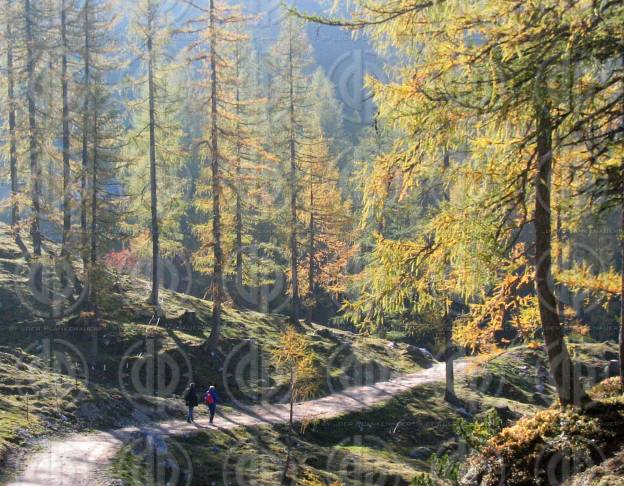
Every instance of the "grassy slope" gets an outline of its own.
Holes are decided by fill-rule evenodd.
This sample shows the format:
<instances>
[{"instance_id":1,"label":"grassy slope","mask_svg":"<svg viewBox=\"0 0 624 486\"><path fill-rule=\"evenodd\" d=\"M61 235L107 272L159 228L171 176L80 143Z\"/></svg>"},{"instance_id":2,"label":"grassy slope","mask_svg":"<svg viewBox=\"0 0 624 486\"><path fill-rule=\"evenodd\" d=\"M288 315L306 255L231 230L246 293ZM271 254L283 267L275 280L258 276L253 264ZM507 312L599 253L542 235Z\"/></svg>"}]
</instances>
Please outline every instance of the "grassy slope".
<instances>
[{"instance_id":1,"label":"grassy slope","mask_svg":"<svg viewBox=\"0 0 624 486\"><path fill-rule=\"evenodd\" d=\"M545 365L545 352L521 347L509 351L482 365L474 365L468 378L460 378L457 389L462 404L454 407L443 401L444 388L442 384L427 385L399 396L371 410L349 414L330 420L307 424L305 432L297 435L295 451L298 484L307 484L302 478L316 478L326 485L338 481L342 486L367 484L386 485L407 484L418 471L431 471L427 458L434 452L464 456L470 451L453 432L453 422L461 417L470 419L492 408L497 408L510 419L530 414L547 406L552 402L554 390L547 382L543 388L537 371ZM286 429L282 427L257 427L252 429L223 432L212 430L175 442L174 450L187 452L183 456L191 458L194 484L277 484L286 451ZM608 362L616 346L607 344L572 345L573 353L583 360L589 382L603 380ZM119 456L115 472L130 484L140 484L145 481L145 470L135 467L134 476L124 464L133 448L129 447ZM256 462L249 462L249 457L256 457ZM232 482L237 473L239 482Z\"/></svg>"},{"instance_id":2,"label":"grassy slope","mask_svg":"<svg viewBox=\"0 0 624 486\"><path fill-rule=\"evenodd\" d=\"M223 396L233 396L245 402L276 399L284 380L271 365L270 350L278 345L280 333L289 325L283 316L267 315L230 308L225 308L221 349L214 355L207 352L204 344L210 331L211 302L163 290L165 323L159 327L147 326L152 314L146 300L149 293L148 282L107 271L101 278L104 289L99 292L100 327L95 340L91 331L78 322L79 310L60 320L50 320L50 308L45 303L46 298L37 298L33 295L28 268L6 225L0 223L0 345L3 349L0 359L0 464L9 450L24 443L31 437L56 431L56 424L66 427L105 427L115 425L125 419L144 419L120 392L120 362L131 366L142 358L149 359L149 353L142 346L147 338L152 338L160 359L171 359L180 370L182 376L174 390L168 390L165 397L132 396L142 404L149 404L148 411L158 407L157 417L167 412L180 413L180 400L171 400L172 393L180 393L191 378L202 387L213 384L226 391ZM324 374L319 394L325 394L350 385L367 384L402 373L413 372L430 363L410 354L406 345L392 345L386 341L314 325L303 328L310 339ZM69 358L72 362L84 360L89 375L88 386L79 383L80 391L61 392L61 399L50 391L49 383L74 382L74 378L63 378L63 374L73 374L67 368L36 357L51 339L61 340L76 350ZM257 360L255 374L235 367L249 356ZM25 419L25 392L31 393L33 412L28 423ZM196 313L197 320L190 324L181 322L179 317L189 310ZM82 364L78 373L81 380L85 373ZM249 354L252 345L257 346L258 352ZM30 383L32 376L37 376L36 383ZM142 343L139 348L131 349L138 343Z\"/></svg>"}]
</instances>

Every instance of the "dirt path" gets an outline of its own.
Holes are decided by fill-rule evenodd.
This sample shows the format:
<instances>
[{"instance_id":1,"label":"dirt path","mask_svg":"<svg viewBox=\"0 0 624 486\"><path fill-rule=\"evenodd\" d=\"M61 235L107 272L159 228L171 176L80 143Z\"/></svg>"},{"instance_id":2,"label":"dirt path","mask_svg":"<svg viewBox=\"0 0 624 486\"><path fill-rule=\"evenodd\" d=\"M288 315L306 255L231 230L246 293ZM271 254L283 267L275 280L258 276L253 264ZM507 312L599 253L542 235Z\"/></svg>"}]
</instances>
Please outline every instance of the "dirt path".
<instances>
[{"instance_id":1,"label":"dirt path","mask_svg":"<svg viewBox=\"0 0 624 486\"><path fill-rule=\"evenodd\" d=\"M16 480L7 486L69 486L110 484L106 481L108 467L122 445L138 435L164 436L186 435L211 427L206 419L198 419L193 425L182 421L169 421L156 424L88 434L75 434L66 438L44 442L40 450L28 456L28 461ZM445 371L443 362L428 369L369 386L354 387L320 399L295 404L295 419L330 418L348 412L359 411L388 400L394 396L421 385L444 380ZM288 405L272 405L266 408L259 406L240 411L217 415L215 425L222 430L270 423L288 422ZM467 364L457 361L455 370L462 371Z\"/></svg>"}]
</instances>

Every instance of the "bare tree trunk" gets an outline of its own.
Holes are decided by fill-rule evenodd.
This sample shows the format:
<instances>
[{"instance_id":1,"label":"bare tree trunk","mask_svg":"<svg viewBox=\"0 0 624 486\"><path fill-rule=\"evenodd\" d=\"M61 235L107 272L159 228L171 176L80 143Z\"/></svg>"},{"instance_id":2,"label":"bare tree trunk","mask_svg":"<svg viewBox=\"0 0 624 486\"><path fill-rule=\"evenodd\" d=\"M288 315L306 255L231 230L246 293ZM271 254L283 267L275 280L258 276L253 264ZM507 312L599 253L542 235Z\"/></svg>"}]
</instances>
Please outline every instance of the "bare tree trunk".
<instances>
[{"instance_id":1,"label":"bare tree trunk","mask_svg":"<svg viewBox=\"0 0 624 486\"><path fill-rule=\"evenodd\" d=\"M454 347L452 339L453 329L453 323L452 316L446 311L444 318L444 331L445 361L446 377L445 384L446 384L444 400L451 402L456 399L454 384Z\"/></svg>"},{"instance_id":2,"label":"bare tree trunk","mask_svg":"<svg viewBox=\"0 0 624 486\"><path fill-rule=\"evenodd\" d=\"M91 185L91 201L90 256L89 271L90 275L89 280L91 284L89 288L90 292L90 297L89 299L92 310L97 314L97 285L95 275L97 268L97 248L98 244L97 231L97 219L98 213L97 209L98 193L97 189L98 179L98 118L97 101L94 100L93 107L93 139Z\"/></svg>"},{"instance_id":3,"label":"bare tree trunk","mask_svg":"<svg viewBox=\"0 0 624 486\"><path fill-rule=\"evenodd\" d=\"M37 139L36 102L35 100L36 84L34 72L35 67L34 52L33 19L33 13L30 0L24 0L24 10L26 30L28 87L27 91L28 105L29 135L29 147L31 178L32 219L30 231L33 243L33 250L36 257L41 256L41 252L42 240L40 226L41 206L40 208L41 180L42 176L38 156Z\"/></svg>"},{"instance_id":4,"label":"bare tree trunk","mask_svg":"<svg viewBox=\"0 0 624 486\"><path fill-rule=\"evenodd\" d=\"M62 100L62 140L63 162L63 219L62 242L61 255L67 256L67 247L71 229L71 206L70 189L71 185L70 174L70 144L69 121L68 84L68 77L67 73L68 63L67 55L68 51L67 28L67 11L66 0L61 0L61 35L62 47L61 68Z\"/></svg>"},{"instance_id":5,"label":"bare tree trunk","mask_svg":"<svg viewBox=\"0 0 624 486\"><path fill-rule=\"evenodd\" d=\"M620 244L622 248L621 252L622 256L622 267L621 271L622 275L622 283L620 293L620 334L619 338L620 346L620 383L624 388L624 157L622 160L622 182L621 195L622 199L620 211L621 211ZM622 103L622 127L624 130L624 100ZM624 66L624 51L622 54L622 66ZM622 91L624 91L624 81L622 81ZM623 136L622 142L624 142L624 134Z\"/></svg>"},{"instance_id":6,"label":"bare tree trunk","mask_svg":"<svg viewBox=\"0 0 624 486\"><path fill-rule=\"evenodd\" d=\"M210 55L211 77L211 157L213 211L213 252L214 257L213 280L213 302L212 327L208 345L213 349L217 348L220 338L220 333L223 293L223 255L221 243L221 209L220 205L221 179L218 145L218 128L217 121L218 115L217 92L217 68L215 11L214 0L210 0L210 30L211 34Z\"/></svg>"},{"instance_id":7,"label":"bare tree trunk","mask_svg":"<svg viewBox=\"0 0 624 486\"><path fill-rule=\"evenodd\" d=\"M9 131L9 149L10 169L11 191L13 201L11 209L11 226L16 243L19 247L23 255L28 256L28 251L21 238L19 226L20 215L19 214L19 205L17 199L19 190L18 183L17 150L16 119L15 83L14 60L14 43L12 25L14 20L13 13L13 6L11 0L7 0L6 5L7 25L6 23L7 46L7 96L9 111L8 115Z\"/></svg>"},{"instance_id":8,"label":"bare tree trunk","mask_svg":"<svg viewBox=\"0 0 624 486\"><path fill-rule=\"evenodd\" d=\"M295 390L295 381L294 372L291 368L290 375L290 388L291 390L289 402L289 423L287 443L287 457L282 477L282 483L287 484L288 474L290 467L292 452L294 412Z\"/></svg>"},{"instance_id":9,"label":"bare tree trunk","mask_svg":"<svg viewBox=\"0 0 624 486\"><path fill-rule=\"evenodd\" d=\"M315 240L315 225L314 202L314 186L311 178L310 185L310 211L308 252L309 250L308 273L308 281L310 301L308 305L306 319L307 324L312 324L312 319L313 309L316 303L315 284L315 248L314 244ZM310 170L310 177L312 178L312 173Z\"/></svg>"},{"instance_id":10,"label":"bare tree trunk","mask_svg":"<svg viewBox=\"0 0 624 486\"><path fill-rule=\"evenodd\" d=\"M236 267L235 271L236 275L236 285L242 289L243 281L243 255L242 251L243 237L243 227L241 183L242 171L242 151L240 135L240 118L241 114L240 91L240 86L237 81L236 90L236 114L237 118L236 127L236 134L237 138L236 147L236 164L235 168L236 178L236 186L235 195L236 199L235 220L236 242ZM237 42L236 47L236 79L239 80L240 76L240 56L239 45Z\"/></svg>"},{"instance_id":11,"label":"bare tree trunk","mask_svg":"<svg viewBox=\"0 0 624 486\"><path fill-rule=\"evenodd\" d=\"M147 46L149 59L148 64L149 115L149 147L150 169L151 207L151 225L152 247L152 286L150 300L155 309L159 306L159 231L157 197L157 181L156 158L155 135L155 88L154 79L155 59L153 48L153 6L151 0L148 0L148 31Z\"/></svg>"},{"instance_id":12,"label":"bare tree trunk","mask_svg":"<svg viewBox=\"0 0 624 486\"><path fill-rule=\"evenodd\" d=\"M549 359L550 369L555 382L560 402L564 405L580 405L585 401L586 397L578 379L575 375L569 352L565 343L563 331L559 318L556 299L551 287L551 180L553 159L552 146L552 123L549 105L541 99L536 108L538 164L538 169L535 180L536 205L535 212L535 247L536 269L535 276L541 323Z\"/></svg>"},{"instance_id":13,"label":"bare tree trunk","mask_svg":"<svg viewBox=\"0 0 624 486\"><path fill-rule=\"evenodd\" d=\"M624 388L624 201L621 208L621 231L620 238L622 262L623 267L621 271L621 283L620 306L620 319L619 342L620 379L620 383ZM624 169L624 160L623 162L623 171ZM624 193L623 196L623 201L624 199Z\"/></svg>"},{"instance_id":14,"label":"bare tree trunk","mask_svg":"<svg viewBox=\"0 0 624 486\"><path fill-rule=\"evenodd\" d=\"M457 397L456 398L454 383L454 360L455 350L453 342L453 319L448 310L445 310L443 326L444 342L445 376L445 400L449 402L455 401ZM443 157L443 163L444 171L448 171L450 164L450 151L445 147ZM448 192L444 191L444 200L449 201L450 199Z\"/></svg>"},{"instance_id":15,"label":"bare tree trunk","mask_svg":"<svg viewBox=\"0 0 624 486\"><path fill-rule=\"evenodd\" d=\"M81 211L80 221L81 231L81 253L83 264L83 270L85 277L85 285L89 285L87 268L89 264L87 249L88 234L87 221L87 176L89 164L89 151L88 146L89 138L89 120L90 74L90 45L89 4L90 0L85 0L84 9L84 75L85 81L83 107L82 148L82 161L80 183L81 203L80 207Z\"/></svg>"},{"instance_id":16,"label":"bare tree trunk","mask_svg":"<svg viewBox=\"0 0 624 486\"><path fill-rule=\"evenodd\" d=\"M289 136L290 156L290 167L289 180L291 192L290 197L290 249L291 257L290 261L291 271L291 322L297 323L300 313L300 301L298 275L298 252L297 229L297 197L298 193L296 155L296 141L295 137L296 125L295 115L294 84L293 49L293 32L291 28L289 36L289 100L290 132Z\"/></svg>"}]
</instances>

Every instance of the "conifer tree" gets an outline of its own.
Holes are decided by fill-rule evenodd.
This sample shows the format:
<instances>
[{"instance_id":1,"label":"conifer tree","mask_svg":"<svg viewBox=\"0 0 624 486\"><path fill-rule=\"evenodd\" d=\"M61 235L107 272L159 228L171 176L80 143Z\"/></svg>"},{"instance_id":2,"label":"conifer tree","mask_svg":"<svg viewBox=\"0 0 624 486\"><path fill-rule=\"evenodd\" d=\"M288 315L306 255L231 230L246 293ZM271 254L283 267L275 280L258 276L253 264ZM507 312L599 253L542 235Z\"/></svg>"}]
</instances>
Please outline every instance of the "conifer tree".
<instances>
[{"instance_id":1,"label":"conifer tree","mask_svg":"<svg viewBox=\"0 0 624 486\"><path fill-rule=\"evenodd\" d=\"M334 160L329 154L329 144L324 137L320 124L309 142L302 147L302 200L300 205L307 221L305 253L307 258L299 265L306 305L306 323L311 324L314 310L317 306L320 292L332 297L338 297L346 292L346 271L350 258L354 255L355 247L352 240L351 207L344 199L338 186L339 180L339 173Z\"/></svg>"},{"instance_id":2,"label":"conifer tree","mask_svg":"<svg viewBox=\"0 0 624 486\"><path fill-rule=\"evenodd\" d=\"M16 5L13 0L6 0L3 18L4 36L3 43L6 50L6 102L7 112L5 116L8 122L9 165L11 193L11 226L15 240L24 255L28 255L28 250L21 237L20 230L20 202L18 153L17 98L16 87L19 81L16 60L16 45L18 41L18 35L15 28L17 18Z\"/></svg>"},{"instance_id":3,"label":"conifer tree","mask_svg":"<svg viewBox=\"0 0 624 486\"><path fill-rule=\"evenodd\" d=\"M198 190L201 196L209 196L209 200L199 198L197 204L200 211L211 214L211 223L207 225L196 225L195 230L202 247L195 257L196 266L201 270L206 271L207 267L211 267L212 279L211 292L213 304L212 327L208 343L210 349L216 349L220 339L222 306L225 298L224 283L225 264L223 222L225 170L230 168L236 156L236 149L242 142L242 138L231 131L231 120L236 120L236 114L232 112L232 106L236 106L236 89L238 82L236 78L235 65L232 61L240 38L236 26L246 21L238 7L233 7L217 0L210 0L207 8L196 6L198 14L188 25L189 33L196 35L189 47L191 59L197 68L198 86L197 93L208 112L202 137L198 144L208 147L209 170L202 172ZM232 158L232 148L235 152Z\"/></svg>"},{"instance_id":4,"label":"conifer tree","mask_svg":"<svg viewBox=\"0 0 624 486\"><path fill-rule=\"evenodd\" d=\"M310 79L305 71L310 62L309 42L302 23L289 16L282 26L280 36L273 50L275 61L275 81L277 89L274 106L276 120L284 137L277 141L278 153L283 160L288 213L288 236L290 288L290 317L293 324L299 321L301 303L299 273L300 244L299 239L301 220L299 213L299 195L301 187L302 143L307 142L306 125L309 105L308 90Z\"/></svg>"},{"instance_id":5,"label":"conifer tree","mask_svg":"<svg viewBox=\"0 0 624 486\"><path fill-rule=\"evenodd\" d=\"M134 80L136 99L132 100L134 123L129 155L135 161L126 176L134 200L131 208L132 216L129 228L134 237L134 246L137 253L148 253L143 248L145 241L145 225L149 228L151 267L151 283L150 302L156 310L159 304L159 288L161 276L160 262L163 255L176 252L180 239L178 221L180 217L184 184L179 183L173 184L183 158L180 147L181 128L178 109L181 89L173 88L177 80L176 66L169 53L171 34L164 3L160 0L144 0L137 3L133 16L134 53L139 63L140 76ZM170 182L163 186L158 181L162 177Z\"/></svg>"}]
</instances>

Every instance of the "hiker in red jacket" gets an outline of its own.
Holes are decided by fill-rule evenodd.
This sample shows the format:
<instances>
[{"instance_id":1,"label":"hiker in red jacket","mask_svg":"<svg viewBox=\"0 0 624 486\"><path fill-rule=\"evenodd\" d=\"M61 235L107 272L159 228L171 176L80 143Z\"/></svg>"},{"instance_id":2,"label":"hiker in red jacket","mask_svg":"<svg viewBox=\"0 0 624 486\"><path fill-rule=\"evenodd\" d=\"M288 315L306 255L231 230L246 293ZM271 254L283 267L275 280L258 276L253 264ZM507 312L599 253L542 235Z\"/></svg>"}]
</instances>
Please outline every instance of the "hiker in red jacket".
<instances>
[{"instance_id":1,"label":"hiker in red jacket","mask_svg":"<svg viewBox=\"0 0 624 486\"><path fill-rule=\"evenodd\" d=\"M216 411L216 407L218 400L218 395L214 386L210 386L208 390L204 393L203 399L204 403L208 406L210 414L210 424L212 424Z\"/></svg>"}]
</instances>

